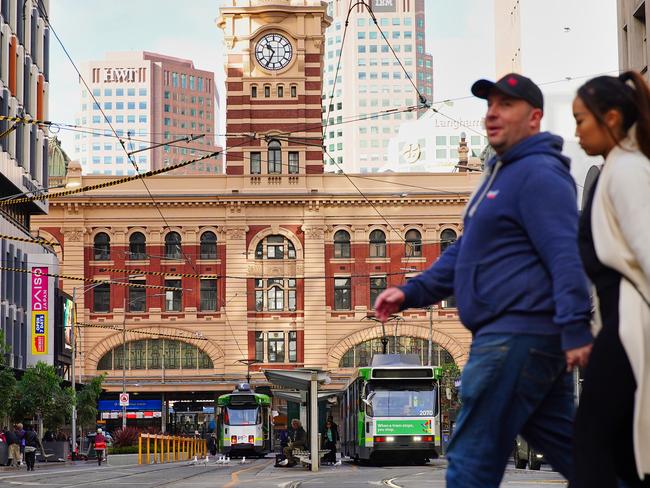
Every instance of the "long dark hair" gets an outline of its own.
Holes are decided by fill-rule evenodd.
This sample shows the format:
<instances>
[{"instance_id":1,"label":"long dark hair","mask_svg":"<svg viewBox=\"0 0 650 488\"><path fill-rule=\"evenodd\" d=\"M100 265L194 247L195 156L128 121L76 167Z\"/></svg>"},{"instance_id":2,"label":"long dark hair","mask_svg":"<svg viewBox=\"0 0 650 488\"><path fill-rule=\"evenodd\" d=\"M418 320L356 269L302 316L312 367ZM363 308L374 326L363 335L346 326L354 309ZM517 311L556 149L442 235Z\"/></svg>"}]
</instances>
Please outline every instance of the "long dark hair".
<instances>
[{"instance_id":1,"label":"long dark hair","mask_svg":"<svg viewBox=\"0 0 650 488\"><path fill-rule=\"evenodd\" d=\"M637 71L627 71L617 77L609 76L599 76L588 81L578 89L577 95L582 101L590 112L594 115L599 125L606 128L618 145L620 137L614 134L605 122L604 115L611 109L617 110L621 113L623 120L622 128L625 135L636 122L636 138L640 149L646 157L650 159L650 89L644 78Z\"/></svg>"}]
</instances>

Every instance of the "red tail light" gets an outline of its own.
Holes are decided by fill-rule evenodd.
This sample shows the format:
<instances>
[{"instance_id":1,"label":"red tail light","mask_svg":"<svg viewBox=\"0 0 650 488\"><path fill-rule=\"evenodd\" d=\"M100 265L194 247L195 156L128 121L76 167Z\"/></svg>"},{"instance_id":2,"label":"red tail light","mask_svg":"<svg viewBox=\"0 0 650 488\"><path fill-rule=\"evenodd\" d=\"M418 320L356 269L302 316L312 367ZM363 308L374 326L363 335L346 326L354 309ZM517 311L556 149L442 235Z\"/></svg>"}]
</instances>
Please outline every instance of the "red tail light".
<instances>
[{"instance_id":1,"label":"red tail light","mask_svg":"<svg viewBox=\"0 0 650 488\"><path fill-rule=\"evenodd\" d=\"M231 444L237 444L237 437L238 436L235 435L231 436Z\"/></svg>"},{"instance_id":2,"label":"red tail light","mask_svg":"<svg viewBox=\"0 0 650 488\"><path fill-rule=\"evenodd\" d=\"M254 444L254 435L249 435L248 437L248 441L250 444Z\"/></svg>"},{"instance_id":3,"label":"red tail light","mask_svg":"<svg viewBox=\"0 0 650 488\"><path fill-rule=\"evenodd\" d=\"M374 438L374 442L377 443L386 442L386 441L385 437L381 436L375 436Z\"/></svg>"},{"instance_id":4,"label":"red tail light","mask_svg":"<svg viewBox=\"0 0 650 488\"><path fill-rule=\"evenodd\" d=\"M425 436L421 439L425 442L433 442L433 437L431 436Z\"/></svg>"}]
</instances>

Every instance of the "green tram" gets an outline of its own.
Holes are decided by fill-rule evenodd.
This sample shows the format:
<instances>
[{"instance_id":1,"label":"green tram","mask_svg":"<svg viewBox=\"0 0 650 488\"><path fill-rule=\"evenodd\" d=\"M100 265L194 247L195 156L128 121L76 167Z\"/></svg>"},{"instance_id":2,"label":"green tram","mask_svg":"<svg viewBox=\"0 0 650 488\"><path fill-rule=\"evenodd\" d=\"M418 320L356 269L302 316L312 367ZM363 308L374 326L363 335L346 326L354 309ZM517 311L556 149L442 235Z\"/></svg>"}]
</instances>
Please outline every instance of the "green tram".
<instances>
[{"instance_id":1,"label":"green tram","mask_svg":"<svg viewBox=\"0 0 650 488\"><path fill-rule=\"evenodd\" d=\"M438 385L434 375L434 368L430 366L421 366L416 355L385 354L374 354L371 366L359 368L356 377L352 378L345 389L341 403L341 453L355 460L378 462L389 459L394 462L411 462L422 465L438 455L436 449L440 444L438 397Z\"/></svg>"},{"instance_id":2,"label":"green tram","mask_svg":"<svg viewBox=\"0 0 650 488\"><path fill-rule=\"evenodd\" d=\"M217 400L216 427L219 449L221 453L230 457L253 456L262 457L273 450L272 437L271 398L267 395L255 393L248 383L240 383L232 393L219 396Z\"/></svg>"}]
</instances>

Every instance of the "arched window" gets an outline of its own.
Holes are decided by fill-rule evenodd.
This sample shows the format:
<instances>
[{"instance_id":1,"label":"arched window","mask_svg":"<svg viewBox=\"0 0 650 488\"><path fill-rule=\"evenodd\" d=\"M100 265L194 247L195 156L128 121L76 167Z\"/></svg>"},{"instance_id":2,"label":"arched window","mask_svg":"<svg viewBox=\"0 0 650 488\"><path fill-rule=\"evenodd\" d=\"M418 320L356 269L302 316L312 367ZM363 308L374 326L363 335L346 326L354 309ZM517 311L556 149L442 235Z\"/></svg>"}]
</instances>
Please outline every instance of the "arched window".
<instances>
[{"instance_id":1,"label":"arched window","mask_svg":"<svg viewBox=\"0 0 650 488\"><path fill-rule=\"evenodd\" d=\"M374 354L382 354L382 346L380 338L375 338L353 346L340 358L339 367L364 367L370 365ZM414 354L418 356L421 365L428 365L428 340L414 337L404 336L389 336L388 341L387 352L391 354ZM449 352L437 343L432 343L431 356L431 366L441 366L444 364L454 364L453 358Z\"/></svg>"},{"instance_id":2,"label":"arched window","mask_svg":"<svg viewBox=\"0 0 650 488\"><path fill-rule=\"evenodd\" d=\"M209 355L204 351L193 345L181 341L165 339L145 339L126 342L126 362L124 366L127 370L146 369L151 370L168 369L213 369L214 365ZM124 346L120 345L104 355L99 361L97 367L97 371L123 370Z\"/></svg>"},{"instance_id":3,"label":"arched window","mask_svg":"<svg viewBox=\"0 0 650 488\"><path fill-rule=\"evenodd\" d=\"M259 312L266 311L283 311L281 310L295 311L297 307L296 292L296 278L280 278L258 279L255 280L255 310Z\"/></svg>"},{"instance_id":4,"label":"arched window","mask_svg":"<svg viewBox=\"0 0 650 488\"><path fill-rule=\"evenodd\" d=\"M206 231L201 235L200 242L200 259L217 259L217 239L215 234L210 231Z\"/></svg>"},{"instance_id":5,"label":"arched window","mask_svg":"<svg viewBox=\"0 0 650 488\"><path fill-rule=\"evenodd\" d=\"M452 244L457 240L457 235L455 231L451 229L444 229L441 234L441 241L440 245L441 249L441 254Z\"/></svg>"},{"instance_id":6,"label":"arched window","mask_svg":"<svg viewBox=\"0 0 650 488\"><path fill-rule=\"evenodd\" d=\"M296 259L297 256L294 244L288 239L281 235L269 235L259 242L256 247L255 254L255 259ZM266 254L263 253L266 246Z\"/></svg>"},{"instance_id":7,"label":"arched window","mask_svg":"<svg viewBox=\"0 0 650 488\"><path fill-rule=\"evenodd\" d=\"M405 239L405 255L408 257L422 257L422 242L421 235L419 231L415 229L412 229L406 232Z\"/></svg>"},{"instance_id":8,"label":"arched window","mask_svg":"<svg viewBox=\"0 0 650 488\"><path fill-rule=\"evenodd\" d=\"M350 235L347 231L343 230L338 230L334 235L334 258L349 258L351 254L350 251Z\"/></svg>"},{"instance_id":9,"label":"arched window","mask_svg":"<svg viewBox=\"0 0 650 488\"><path fill-rule=\"evenodd\" d=\"M380 230L375 230L370 233L370 237L369 241L370 245L370 257L386 257L386 240L385 233Z\"/></svg>"},{"instance_id":10,"label":"arched window","mask_svg":"<svg viewBox=\"0 0 650 488\"><path fill-rule=\"evenodd\" d=\"M268 150L268 174L282 174L282 157L281 146L280 142L276 140L269 141Z\"/></svg>"},{"instance_id":11,"label":"arched window","mask_svg":"<svg viewBox=\"0 0 650 488\"><path fill-rule=\"evenodd\" d=\"M140 232L134 232L129 238L129 258L133 260L142 260L146 259L146 239L144 235Z\"/></svg>"},{"instance_id":12,"label":"arched window","mask_svg":"<svg viewBox=\"0 0 650 488\"><path fill-rule=\"evenodd\" d=\"M95 236L94 241L94 260L99 261L105 261L110 260L110 239L107 233L101 232Z\"/></svg>"},{"instance_id":13,"label":"arched window","mask_svg":"<svg viewBox=\"0 0 650 488\"><path fill-rule=\"evenodd\" d=\"M165 250L164 257L167 259L181 259L181 239L180 235L176 232L169 232L165 237Z\"/></svg>"}]
</instances>

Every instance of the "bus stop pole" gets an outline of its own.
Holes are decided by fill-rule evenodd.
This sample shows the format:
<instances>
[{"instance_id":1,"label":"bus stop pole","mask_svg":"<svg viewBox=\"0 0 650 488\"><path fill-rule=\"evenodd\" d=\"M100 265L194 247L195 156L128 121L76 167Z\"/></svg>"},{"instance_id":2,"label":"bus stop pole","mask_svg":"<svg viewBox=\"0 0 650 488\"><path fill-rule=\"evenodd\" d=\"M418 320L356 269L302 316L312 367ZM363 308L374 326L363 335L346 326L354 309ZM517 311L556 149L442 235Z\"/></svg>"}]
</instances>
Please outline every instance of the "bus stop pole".
<instances>
[{"instance_id":1,"label":"bus stop pole","mask_svg":"<svg viewBox=\"0 0 650 488\"><path fill-rule=\"evenodd\" d=\"M319 453L320 449L318 431L318 376L317 372L312 372L310 380L310 396L309 400L310 412L310 436L311 458L311 471L316 472L319 470Z\"/></svg>"}]
</instances>

